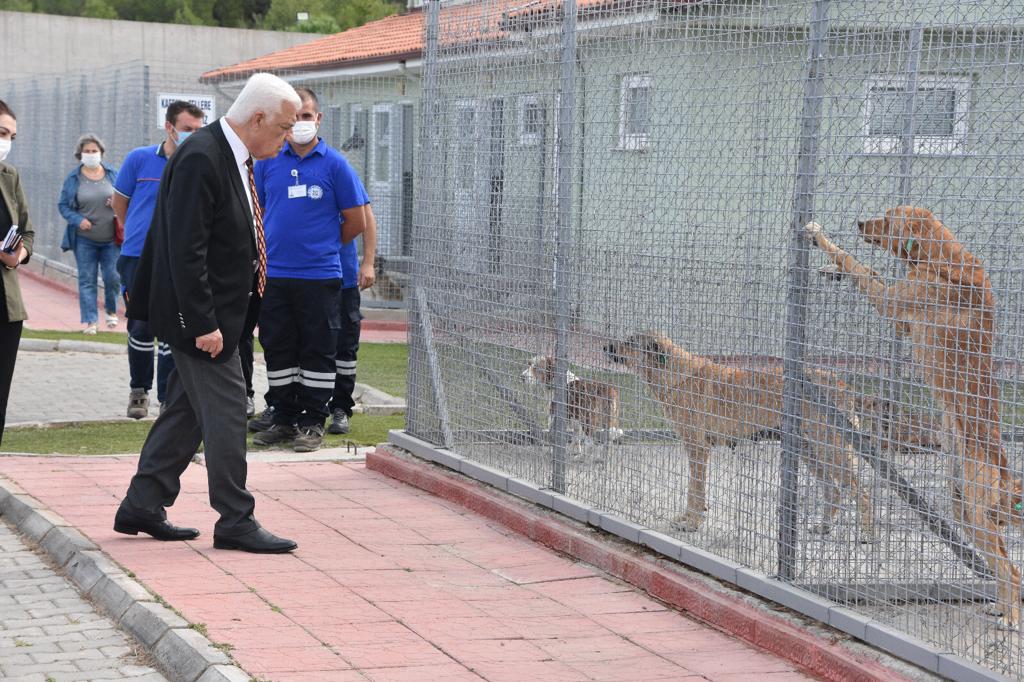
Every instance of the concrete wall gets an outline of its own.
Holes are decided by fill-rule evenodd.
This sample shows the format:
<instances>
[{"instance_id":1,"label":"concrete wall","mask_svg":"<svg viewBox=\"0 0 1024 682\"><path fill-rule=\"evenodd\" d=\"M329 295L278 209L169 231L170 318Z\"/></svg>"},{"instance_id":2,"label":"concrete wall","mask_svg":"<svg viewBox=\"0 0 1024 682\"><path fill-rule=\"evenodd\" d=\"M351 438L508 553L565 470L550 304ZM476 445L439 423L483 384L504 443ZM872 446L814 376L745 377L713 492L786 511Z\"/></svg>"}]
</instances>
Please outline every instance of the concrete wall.
<instances>
[{"instance_id":1,"label":"concrete wall","mask_svg":"<svg viewBox=\"0 0 1024 682\"><path fill-rule=\"evenodd\" d=\"M0 62L3 66L5 78L59 73L66 71L95 68L136 60L152 63L175 62L187 65L199 75L201 66L205 70L235 63L312 40L316 37L308 34L79 18L29 13L0 11Z\"/></svg>"}]
</instances>

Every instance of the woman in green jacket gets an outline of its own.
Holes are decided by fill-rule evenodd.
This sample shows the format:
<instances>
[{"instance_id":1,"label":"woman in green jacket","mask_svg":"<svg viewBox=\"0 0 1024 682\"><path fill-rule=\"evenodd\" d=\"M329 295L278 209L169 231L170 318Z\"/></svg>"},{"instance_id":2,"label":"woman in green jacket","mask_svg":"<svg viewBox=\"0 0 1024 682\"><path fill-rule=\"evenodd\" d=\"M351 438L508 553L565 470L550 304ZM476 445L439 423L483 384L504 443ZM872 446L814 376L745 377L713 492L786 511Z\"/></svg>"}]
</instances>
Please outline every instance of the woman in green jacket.
<instances>
[{"instance_id":1,"label":"woman in green jacket","mask_svg":"<svg viewBox=\"0 0 1024 682\"><path fill-rule=\"evenodd\" d=\"M17 126L15 115L4 102L0 99L0 243L8 236L13 226L18 226L8 249L0 248L0 443L2 443L7 404L23 322L27 317L22 299L16 270L18 266L28 261L31 253L34 234L28 216L28 204L22 188L18 172L4 161L16 136Z\"/></svg>"}]
</instances>

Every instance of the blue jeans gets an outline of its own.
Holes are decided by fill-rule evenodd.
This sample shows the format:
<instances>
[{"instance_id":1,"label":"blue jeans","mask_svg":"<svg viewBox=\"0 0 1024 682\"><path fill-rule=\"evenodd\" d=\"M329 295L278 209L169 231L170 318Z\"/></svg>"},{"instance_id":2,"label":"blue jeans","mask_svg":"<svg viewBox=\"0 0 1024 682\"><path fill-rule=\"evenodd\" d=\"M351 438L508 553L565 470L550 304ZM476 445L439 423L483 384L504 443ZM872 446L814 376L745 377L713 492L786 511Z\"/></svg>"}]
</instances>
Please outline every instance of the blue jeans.
<instances>
[{"instance_id":1,"label":"blue jeans","mask_svg":"<svg viewBox=\"0 0 1024 682\"><path fill-rule=\"evenodd\" d=\"M116 269L119 247L112 241L105 243L98 243L79 236L76 242L75 253L78 272L78 282L81 322L85 324L94 324L98 322L97 301L97 280L98 270L102 270L105 293L104 298L105 311L109 314L117 314L117 299L120 289L120 282Z\"/></svg>"}]
</instances>

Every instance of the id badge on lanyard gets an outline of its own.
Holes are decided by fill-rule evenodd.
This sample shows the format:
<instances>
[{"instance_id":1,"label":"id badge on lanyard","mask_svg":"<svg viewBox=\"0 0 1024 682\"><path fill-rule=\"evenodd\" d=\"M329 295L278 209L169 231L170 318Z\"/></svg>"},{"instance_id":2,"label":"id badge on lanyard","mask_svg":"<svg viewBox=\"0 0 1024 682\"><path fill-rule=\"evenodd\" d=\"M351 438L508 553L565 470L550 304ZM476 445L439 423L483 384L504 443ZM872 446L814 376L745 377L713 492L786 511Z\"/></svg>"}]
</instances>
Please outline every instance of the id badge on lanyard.
<instances>
[{"instance_id":1,"label":"id badge on lanyard","mask_svg":"<svg viewBox=\"0 0 1024 682\"><path fill-rule=\"evenodd\" d=\"M288 187L288 198L291 199L305 197L307 192L306 184L299 184L299 174L297 169L292 169L291 174L295 181L293 185Z\"/></svg>"}]
</instances>

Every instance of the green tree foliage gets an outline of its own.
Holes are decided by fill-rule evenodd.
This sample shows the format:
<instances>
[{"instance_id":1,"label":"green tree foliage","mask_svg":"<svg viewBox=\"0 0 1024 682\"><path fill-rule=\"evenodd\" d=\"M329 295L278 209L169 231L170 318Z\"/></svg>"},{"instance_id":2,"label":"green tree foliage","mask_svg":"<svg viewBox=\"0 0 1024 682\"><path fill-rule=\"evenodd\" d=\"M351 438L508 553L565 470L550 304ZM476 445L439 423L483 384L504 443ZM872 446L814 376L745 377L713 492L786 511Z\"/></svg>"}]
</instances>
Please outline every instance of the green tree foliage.
<instances>
[{"instance_id":1,"label":"green tree foliage","mask_svg":"<svg viewBox=\"0 0 1024 682\"><path fill-rule=\"evenodd\" d=\"M0 10L5 11L13 11L30 12L34 9L32 0L0 0Z\"/></svg>"},{"instance_id":2,"label":"green tree foliage","mask_svg":"<svg viewBox=\"0 0 1024 682\"><path fill-rule=\"evenodd\" d=\"M71 16L139 21L310 32L308 33L336 33L393 14L405 6L404 0L0 0L0 10L34 12ZM296 15L303 11L309 15L308 21L299 22Z\"/></svg>"},{"instance_id":3,"label":"green tree foliage","mask_svg":"<svg viewBox=\"0 0 1024 682\"><path fill-rule=\"evenodd\" d=\"M117 11L112 7L108 0L85 0L82 11L81 16L92 18L107 19L115 19L119 18Z\"/></svg>"}]
</instances>

